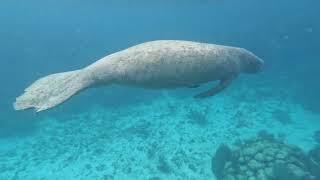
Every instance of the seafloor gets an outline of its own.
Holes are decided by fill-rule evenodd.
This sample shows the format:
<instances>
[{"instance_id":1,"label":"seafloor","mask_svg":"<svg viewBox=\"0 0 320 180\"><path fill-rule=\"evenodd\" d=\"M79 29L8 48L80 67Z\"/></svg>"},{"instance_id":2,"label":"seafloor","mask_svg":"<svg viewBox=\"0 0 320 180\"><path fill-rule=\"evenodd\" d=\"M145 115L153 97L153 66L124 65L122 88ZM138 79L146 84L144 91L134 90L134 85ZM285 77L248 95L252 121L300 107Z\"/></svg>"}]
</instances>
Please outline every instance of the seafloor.
<instances>
[{"instance_id":1,"label":"seafloor","mask_svg":"<svg viewBox=\"0 0 320 180\"><path fill-rule=\"evenodd\" d=\"M294 99L294 94L286 88L278 87L268 87L266 81L248 85L245 79L240 79L224 92L212 98L197 100L186 96L182 97L176 96L170 91L163 91L151 101L132 103L125 106L111 108L111 107L89 105L84 112L57 116L43 116L36 124L36 130L31 136L3 138L0 141L0 180L19 179L28 180L81 179L85 180L92 179L113 179L128 180L132 179L151 180L167 179L196 180L215 179L211 169L211 157L221 143L231 144L236 140L255 136L258 131L267 130L287 142L298 146L306 151L316 145L313 135L320 125L320 115L306 108ZM104 98L108 98L108 93Z\"/></svg>"}]
</instances>

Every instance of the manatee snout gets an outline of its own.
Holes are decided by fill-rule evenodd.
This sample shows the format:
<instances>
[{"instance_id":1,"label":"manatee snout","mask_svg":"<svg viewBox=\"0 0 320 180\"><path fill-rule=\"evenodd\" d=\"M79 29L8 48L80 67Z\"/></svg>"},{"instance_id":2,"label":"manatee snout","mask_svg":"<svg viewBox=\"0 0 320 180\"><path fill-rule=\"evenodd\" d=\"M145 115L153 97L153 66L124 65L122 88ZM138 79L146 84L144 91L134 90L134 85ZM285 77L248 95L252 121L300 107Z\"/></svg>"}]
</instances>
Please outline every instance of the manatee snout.
<instances>
[{"instance_id":1,"label":"manatee snout","mask_svg":"<svg viewBox=\"0 0 320 180\"><path fill-rule=\"evenodd\" d=\"M262 71L264 66L264 61L260 58L249 51L245 50L244 50L243 54L240 56L240 60L242 65L242 70L246 73L257 73Z\"/></svg>"},{"instance_id":2,"label":"manatee snout","mask_svg":"<svg viewBox=\"0 0 320 180\"><path fill-rule=\"evenodd\" d=\"M264 68L264 61L260 58L258 58L258 65L257 72L259 72L263 70Z\"/></svg>"},{"instance_id":3,"label":"manatee snout","mask_svg":"<svg viewBox=\"0 0 320 180\"><path fill-rule=\"evenodd\" d=\"M251 67L251 73L257 73L262 71L264 66L264 62L261 58L257 57L256 57L252 59L251 62L250 67L251 65L250 69Z\"/></svg>"}]
</instances>

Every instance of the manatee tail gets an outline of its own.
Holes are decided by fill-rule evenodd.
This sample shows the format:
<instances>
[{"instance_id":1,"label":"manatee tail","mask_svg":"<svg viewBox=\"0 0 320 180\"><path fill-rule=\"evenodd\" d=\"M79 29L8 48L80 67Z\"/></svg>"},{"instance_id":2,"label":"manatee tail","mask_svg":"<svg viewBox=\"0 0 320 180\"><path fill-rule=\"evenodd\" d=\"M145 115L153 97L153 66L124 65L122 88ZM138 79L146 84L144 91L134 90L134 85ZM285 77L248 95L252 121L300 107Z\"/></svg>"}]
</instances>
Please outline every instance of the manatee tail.
<instances>
[{"instance_id":1,"label":"manatee tail","mask_svg":"<svg viewBox=\"0 0 320 180\"><path fill-rule=\"evenodd\" d=\"M49 75L39 79L27 88L26 88L24 93L20 96L16 98L14 105L15 110L21 110L31 108L35 108L37 112L49 109L62 103L81 90L89 86L90 85L89 80L85 78L85 73L80 70L72 71L54 74Z\"/></svg>"}]
</instances>

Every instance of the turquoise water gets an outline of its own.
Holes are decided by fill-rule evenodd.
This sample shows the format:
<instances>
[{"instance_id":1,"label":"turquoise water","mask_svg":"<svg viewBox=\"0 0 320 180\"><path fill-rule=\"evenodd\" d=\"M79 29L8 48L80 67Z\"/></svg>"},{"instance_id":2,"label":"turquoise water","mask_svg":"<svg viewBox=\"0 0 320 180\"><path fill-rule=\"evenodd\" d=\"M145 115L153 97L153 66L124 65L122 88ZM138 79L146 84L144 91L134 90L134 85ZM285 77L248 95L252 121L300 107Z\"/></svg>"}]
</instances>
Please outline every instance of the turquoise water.
<instances>
[{"instance_id":1,"label":"turquoise water","mask_svg":"<svg viewBox=\"0 0 320 180\"><path fill-rule=\"evenodd\" d=\"M320 129L320 85L319 80L320 14L318 10L320 2L315 0L256 1L252 0L238 1L225 0L181 1L109 1L67 0L63 1L37 0L24 1L14 0L1 0L0 5L0 83L0 180L15 179L31 180L44 179L142 179L150 180L163 179L216 179L211 170L211 158L221 143L230 144L237 140L253 137L261 130L265 130L283 139L286 143L295 145L307 152L320 142L315 135ZM194 89L184 88L173 90L148 90L118 86L101 87L83 92L60 106L48 111L37 113L31 110L23 111L14 111L12 104L25 87L40 77L53 73L67 71L83 67L106 55L139 43L159 39L170 39L187 40L243 47L255 53L265 61L264 72L253 75L242 75L234 81L230 87L216 96L200 100L191 97L196 94L212 86L212 84L202 86Z\"/></svg>"}]
</instances>

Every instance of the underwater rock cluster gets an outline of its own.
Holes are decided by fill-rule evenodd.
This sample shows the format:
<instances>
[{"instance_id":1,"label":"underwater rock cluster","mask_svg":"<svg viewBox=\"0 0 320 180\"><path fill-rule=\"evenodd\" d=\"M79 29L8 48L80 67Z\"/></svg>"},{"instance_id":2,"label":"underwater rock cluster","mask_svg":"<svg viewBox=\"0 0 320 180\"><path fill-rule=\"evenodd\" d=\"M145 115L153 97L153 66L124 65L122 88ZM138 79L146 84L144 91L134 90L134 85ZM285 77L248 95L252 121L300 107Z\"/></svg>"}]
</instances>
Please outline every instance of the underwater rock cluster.
<instances>
[{"instance_id":1,"label":"underwater rock cluster","mask_svg":"<svg viewBox=\"0 0 320 180\"><path fill-rule=\"evenodd\" d=\"M307 155L298 147L286 144L264 132L260 134L256 137L241 143L236 144L234 149L229 148L227 145L221 144L212 160L212 170L218 180L293 180L307 180L320 179L320 149L315 148Z\"/></svg>"}]
</instances>

